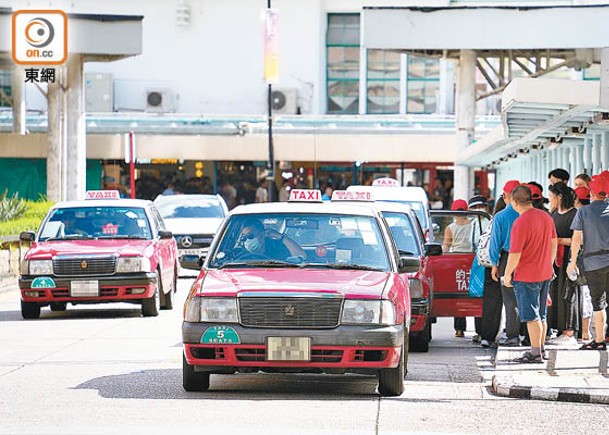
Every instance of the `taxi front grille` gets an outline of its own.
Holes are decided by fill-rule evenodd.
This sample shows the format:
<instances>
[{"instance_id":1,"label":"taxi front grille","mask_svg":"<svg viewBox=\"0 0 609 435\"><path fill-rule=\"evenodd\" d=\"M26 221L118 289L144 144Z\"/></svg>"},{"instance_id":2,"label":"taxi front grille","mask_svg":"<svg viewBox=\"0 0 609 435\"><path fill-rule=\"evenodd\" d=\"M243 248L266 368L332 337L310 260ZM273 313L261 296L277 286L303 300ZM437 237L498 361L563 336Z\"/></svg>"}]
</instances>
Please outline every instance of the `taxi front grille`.
<instances>
[{"instance_id":1,"label":"taxi front grille","mask_svg":"<svg viewBox=\"0 0 609 435\"><path fill-rule=\"evenodd\" d=\"M241 322L244 326L253 327L306 328L329 328L338 326L342 302L341 298L302 298L292 297L278 298L250 297L239 298Z\"/></svg>"},{"instance_id":2,"label":"taxi front grille","mask_svg":"<svg viewBox=\"0 0 609 435\"><path fill-rule=\"evenodd\" d=\"M192 249L209 248L213 239L213 234L202 234L198 235L174 235L177 242L179 249Z\"/></svg>"},{"instance_id":3,"label":"taxi front grille","mask_svg":"<svg viewBox=\"0 0 609 435\"><path fill-rule=\"evenodd\" d=\"M106 257L92 258L88 258L68 258L70 259L59 258L53 259L53 268L55 276L75 276L98 275L112 275L115 271L116 257Z\"/></svg>"}]
</instances>

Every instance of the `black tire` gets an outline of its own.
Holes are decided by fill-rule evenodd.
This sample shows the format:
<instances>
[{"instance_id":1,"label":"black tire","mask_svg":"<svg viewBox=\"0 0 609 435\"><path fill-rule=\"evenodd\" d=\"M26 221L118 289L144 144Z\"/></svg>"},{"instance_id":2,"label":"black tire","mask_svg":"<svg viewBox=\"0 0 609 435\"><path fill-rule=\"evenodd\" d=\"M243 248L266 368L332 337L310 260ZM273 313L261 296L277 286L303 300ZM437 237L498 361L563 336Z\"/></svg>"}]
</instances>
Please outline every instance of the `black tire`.
<instances>
[{"instance_id":1,"label":"black tire","mask_svg":"<svg viewBox=\"0 0 609 435\"><path fill-rule=\"evenodd\" d=\"M194 370L194 366L189 365L186 360L185 356L183 354L183 387L185 391L192 392L200 392L209 390L210 380L210 373L206 372L197 372Z\"/></svg>"},{"instance_id":2,"label":"black tire","mask_svg":"<svg viewBox=\"0 0 609 435\"><path fill-rule=\"evenodd\" d=\"M36 319L40 318L41 308L37 303L33 302L27 302L21 301L21 310L22 318L30 320Z\"/></svg>"},{"instance_id":3,"label":"black tire","mask_svg":"<svg viewBox=\"0 0 609 435\"><path fill-rule=\"evenodd\" d=\"M142 300L141 307L142 315L145 317L154 317L158 316L160 308L162 295L162 285L160 276L159 272L155 292L152 297Z\"/></svg>"},{"instance_id":4,"label":"black tire","mask_svg":"<svg viewBox=\"0 0 609 435\"><path fill-rule=\"evenodd\" d=\"M162 305L161 304L161 309L166 310L172 310L174 305L174 296L177 289L177 276L178 278L177 265L174 269L174 274L172 286L168 292L164 296L164 301Z\"/></svg>"},{"instance_id":5,"label":"black tire","mask_svg":"<svg viewBox=\"0 0 609 435\"><path fill-rule=\"evenodd\" d=\"M419 332L415 335L411 335L409 339L410 345L410 350L417 352L429 352L429 344L431 340L431 322L429 318L423 330Z\"/></svg>"},{"instance_id":6,"label":"black tire","mask_svg":"<svg viewBox=\"0 0 609 435\"><path fill-rule=\"evenodd\" d=\"M65 302L52 302L51 301L50 306L51 311L57 312L60 311L65 311L67 308L67 303Z\"/></svg>"},{"instance_id":7,"label":"black tire","mask_svg":"<svg viewBox=\"0 0 609 435\"><path fill-rule=\"evenodd\" d=\"M400 396L404 391L404 380L407 374L408 352L409 347L408 344L408 329L405 327L404 343L401 349L401 356L399 364L396 368L384 369L379 370L379 387L378 385L379 394L384 397L391 397Z\"/></svg>"}]
</instances>

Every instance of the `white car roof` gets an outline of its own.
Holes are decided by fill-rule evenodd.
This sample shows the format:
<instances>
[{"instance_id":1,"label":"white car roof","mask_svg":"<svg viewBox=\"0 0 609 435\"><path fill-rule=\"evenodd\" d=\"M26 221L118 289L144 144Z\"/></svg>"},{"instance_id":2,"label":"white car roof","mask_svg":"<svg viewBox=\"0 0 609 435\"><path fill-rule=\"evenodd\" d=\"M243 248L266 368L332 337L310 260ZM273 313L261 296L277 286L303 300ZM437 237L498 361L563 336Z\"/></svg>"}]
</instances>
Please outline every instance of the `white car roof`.
<instances>
[{"instance_id":1,"label":"white car roof","mask_svg":"<svg viewBox=\"0 0 609 435\"><path fill-rule=\"evenodd\" d=\"M380 210L385 212L389 212L414 213L409 205L404 203L394 202L382 201L378 201L373 204Z\"/></svg>"},{"instance_id":2,"label":"white car roof","mask_svg":"<svg viewBox=\"0 0 609 435\"><path fill-rule=\"evenodd\" d=\"M326 214L330 213L337 214L343 214L365 216L377 216L378 212L373 203L333 203L329 202L317 203L295 202L275 202L271 203L259 203L243 205L238 206L229 213L232 215L274 213L313 213Z\"/></svg>"},{"instance_id":3,"label":"white car roof","mask_svg":"<svg viewBox=\"0 0 609 435\"><path fill-rule=\"evenodd\" d=\"M169 202L186 202L194 200L215 201L224 202L223 198L219 195L209 194L180 194L176 195L160 195L155 198L154 203Z\"/></svg>"},{"instance_id":4,"label":"white car roof","mask_svg":"<svg viewBox=\"0 0 609 435\"><path fill-rule=\"evenodd\" d=\"M139 207L144 208L152 204L152 202L148 200L136 199L105 199L103 200L86 200L68 201L64 201L57 203L52 207L53 209L60 208L91 207Z\"/></svg>"},{"instance_id":5,"label":"white car roof","mask_svg":"<svg viewBox=\"0 0 609 435\"><path fill-rule=\"evenodd\" d=\"M353 185L346 188L348 191L359 190L364 192L369 191L373 192L374 198L376 200L393 200L418 201L428 205L428 200L427 195L424 189L420 187L411 186L401 187L375 186L367 186Z\"/></svg>"}]
</instances>

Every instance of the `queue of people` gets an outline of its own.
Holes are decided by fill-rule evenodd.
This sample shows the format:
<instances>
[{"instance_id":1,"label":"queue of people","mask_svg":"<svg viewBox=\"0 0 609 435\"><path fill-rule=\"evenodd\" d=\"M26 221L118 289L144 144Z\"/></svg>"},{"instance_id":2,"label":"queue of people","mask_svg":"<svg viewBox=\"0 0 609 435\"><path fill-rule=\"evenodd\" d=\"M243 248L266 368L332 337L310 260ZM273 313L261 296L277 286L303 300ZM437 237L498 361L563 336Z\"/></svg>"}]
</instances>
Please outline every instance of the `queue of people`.
<instances>
[{"instance_id":1,"label":"queue of people","mask_svg":"<svg viewBox=\"0 0 609 435\"><path fill-rule=\"evenodd\" d=\"M482 318L476 329L474 340L478 337L483 348L498 344L506 346L531 346L517 361L521 363L540 363L545 359L545 344L574 347L584 350L606 350L607 315L609 282L609 170L592 177L582 173L575 178L574 188L568 187L569 173L563 169L556 169L547 174L550 182L548 199L544 199L542 187L537 183L522 183L517 180L509 180L503 187L503 194L498 198L490 225L490 242L484 248L492 266L485 269ZM449 232L451 240L445 238L445 249L450 249L464 231L465 225L455 221ZM505 334L499 334L503 312L505 317ZM456 199L453 204L463 209L465 201ZM594 338L589 330L592 322L594 327Z\"/></svg>"}]
</instances>

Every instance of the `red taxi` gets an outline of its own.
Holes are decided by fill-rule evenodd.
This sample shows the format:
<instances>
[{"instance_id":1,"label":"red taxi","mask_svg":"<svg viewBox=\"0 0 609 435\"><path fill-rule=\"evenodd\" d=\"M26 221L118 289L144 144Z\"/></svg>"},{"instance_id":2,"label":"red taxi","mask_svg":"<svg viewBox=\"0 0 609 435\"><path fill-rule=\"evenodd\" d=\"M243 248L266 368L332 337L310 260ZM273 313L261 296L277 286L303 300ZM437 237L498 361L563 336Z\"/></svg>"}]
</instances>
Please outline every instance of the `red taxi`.
<instances>
[{"instance_id":1,"label":"red taxi","mask_svg":"<svg viewBox=\"0 0 609 435\"><path fill-rule=\"evenodd\" d=\"M130 302L140 304L143 316L157 316L160 309L172 309L174 293L177 288L177 248L172 233L166 230L162 219L150 201L120 199L118 193L113 191L87 192L89 200L61 202L52 207L43 221L37 235L32 232L23 232L20 236L21 240L33 243L22 261L20 282L22 318L35 319L40 317L41 307L50 306L52 311L64 311L68 303L75 304L117 302Z\"/></svg>"},{"instance_id":2,"label":"red taxi","mask_svg":"<svg viewBox=\"0 0 609 435\"><path fill-rule=\"evenodd\" d=\"M462 211L432 210L430 213L435 240L443 244L443 255L433 259L431 266L434 278L433 299L431 313L432 317L481 317L482 311L482 298L472 298L469 294L469 278L477 244L482 233L488 227L490 220L490 215L483 211ZM460 225L466 228L467 239L457 244L450 235L458 233L453 230L446 232L455 225Z\"/></svg>"},{"instance_id":3,"label":"red taxi","mask_svg":"<svg viewBox=\"0 0 609 435\"><path fill-rule=\"evenodd\" d=\"M183 329L183 388L188 391L203 391L209 388L210 373L265 372L323 372L337 374L349 372L376 374L379 380L379 394L387 396L401 395L403 391L403 380L407 370L408 336L411 309L407 274L419 269L418 258L401 258L380 212L374 208L345 204L321 203L321 192L294 189L289 203L255 204L236 207L224 221L185 303ZM185 263L188 268L198 268L197 258L193 257L192 264Z\"/></svg>"}]
</instances>

